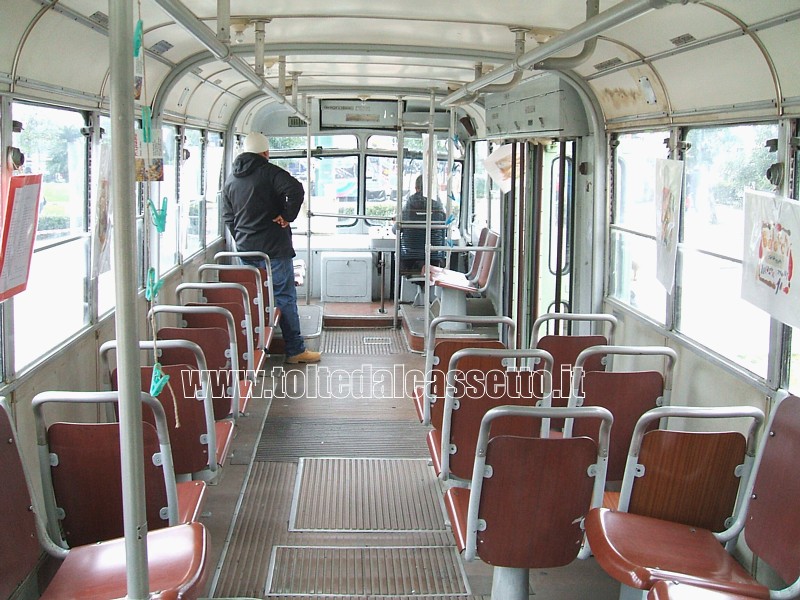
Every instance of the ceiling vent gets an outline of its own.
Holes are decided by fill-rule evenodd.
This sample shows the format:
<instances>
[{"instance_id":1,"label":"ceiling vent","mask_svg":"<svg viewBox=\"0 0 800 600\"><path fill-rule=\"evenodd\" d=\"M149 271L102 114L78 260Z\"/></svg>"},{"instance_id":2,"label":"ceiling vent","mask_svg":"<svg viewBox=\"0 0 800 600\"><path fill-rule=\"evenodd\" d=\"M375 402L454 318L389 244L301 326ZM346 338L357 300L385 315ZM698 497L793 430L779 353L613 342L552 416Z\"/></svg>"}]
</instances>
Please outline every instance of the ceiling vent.
<instances>
[{"instance_id":1,"label":"ceiling vent","mask_svg":"<svg viewBox=\"0 0 800 600\"><path fill-rule=\"evenodd\" d=\"M155 54L159 55L163 54L172 48L174 48L172 44L165 40L161 40L150 47L149 50Z\"/></svg>"},{"instance_id":2,"label":"ceiling vent","mask_svg":"<svg viewBox=\"0 0 800 600\"><path fill-rule=\"evenodd\" d=\"M696 41L696 38L692 35L687 33L671 39L671 43L677 47L683 46Z\"/></svg>"},{"instance_id":3,"label":"ceiling vent","mask_svg":"<svg viewBox=\"0 0 800 600\"><path fill-rule=\"evenodd\" d=\"M109 21L109 16L101 11L96 11L98 12L93 13L89 18L96 23L106 28L108 27Z\"/></svg>"},{"instance_id":4,"label":"ceiling vent","mask_svg":"<svg viewBox=\"0 0 800 600\"><path fill-rule=\"evenodd\" d=\"M619 58L614 56L614 58L595 64L594 66L597 71L603 71L622 64L624 62Z\"/></svg>"}]
</instances>

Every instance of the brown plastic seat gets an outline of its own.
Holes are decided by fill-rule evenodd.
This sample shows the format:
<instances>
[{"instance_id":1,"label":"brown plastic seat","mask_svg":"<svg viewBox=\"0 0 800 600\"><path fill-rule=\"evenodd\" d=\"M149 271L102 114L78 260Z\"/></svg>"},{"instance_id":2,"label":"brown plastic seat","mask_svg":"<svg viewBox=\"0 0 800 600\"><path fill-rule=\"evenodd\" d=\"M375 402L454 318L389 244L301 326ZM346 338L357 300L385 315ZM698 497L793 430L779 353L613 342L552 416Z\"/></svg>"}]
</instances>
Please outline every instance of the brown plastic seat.
<instances>
[{"instance_id":1,"label":"brown plastic seat","mask_svg":"<svg viewBox=\"0 0 800 600\"><path fill-rule=\"evenodd\" d=\"M441 430L432 429L429 433L427 440L434 468L442 479L450 478L469 479L472 474L475 448L482 419L489 409L502 405L534 406L538 403L549 407L549 370L553 360L546 352L539 350L522 350L470 348L460 350L453 355L449 363L445 401ZM538 436L545 423L538 423L530 419L503 418L495 424L495 432L507 435ZM524 368L523 361L538 358L544 362L544 367L534 370ZM504 361L515 361L513 367L505 367Z\"/></svg>"},{"instance_id":2,"label":"brown plastic seat","mask_svg":"<svg viewBox=\"0 0 800 600\"><path fill-rule=\"evenodd\" d=\"M771 598L771 590L757 580L727 552L716 535L707 529L635 514L613 511L601 508L590 511L586 521L587 535L598 564L610 575L628 587L649 591L660 580L683 582L728 593L759 598ZM753 471L754 476L745 494L735 525L727 538L744 534L744 540L753 553L770 566L782 580L789 583L795 595L800 587L800 520L794 506L796 498L800 497L800 476L796 467L797 457L800 453L800 398L789 394L775 406L758 451Z\"/></svg>"},{"instance_id":3,"label":"brown plastic seat","mask_svg":"<svg viewBox=\"0 0 800 600\"><path fill-rule=\"evenodd\" d=\"M647 600L752 600L753 596L746 596L739 594L722 592L699 587L693 585L675 582L659 581L654 586L649 592L647 596Z\"/></svg>"},{"instance_id":4,"label":"brown plastic seat","mask_svg":"<svg viewBox=\"0 0 800 600\"><path fill-rule=\"evenodd\" d=\"M0 415L0 438L7 442L0 445L0 474L5 488L0 497L0 529L4 532L0 539L0 597L11 597L22 583L28 579L39 562L42 551L36 535L43 534L43 526L37 526L40 515L32 501L17 445L15 432L10 421L7 404L3 400ZM203 594L208 568L208 538L204 526L198 522L151 531L147 537L148 558L151 598L166 600L181 598L192 600ZM125 597L127 590L126 560L124 539L118 539L65 550L57 548L43 537L43 544L54 556L63 559L40 598L50 600L102 600Z\"/></svg>"},{"instance_id":5,"label":"brown plastic seat","mask_svg":"<svg viewBox=\"0 0 800 600\"><path fill-rule=\"evenodd\" d=\"M43 409L47 403L92 403L115 402L117 394L109 392L49 392L38 394L32 401L40 456L50 457L49 464L40 464L48 519L53 523L60 521L62 530L59 534L70 547L121 537L124 533L123 520L120 436L119 423L71 423L57 422L45 427ZM150 530L192 521L198 519L205 496L206 484L201 481L187 481L176 483L167 424L163 409L157 400L143 393L142 398L156 415L157 428L143 421L143 472L145 484L145 505L147 523Z\"/></svg>"},{"instance_id":6,"label":"brown plastic seat","mask_svg":"<svg viewBox=\"0 0 800 600\"><path fill-rule=\"evenodd\" d=\"M497 261L497 250L500 244L500 235L491 230L486 233L485 246L477 251L474 261L477 262L476 273L474 279L468 279L467 274L444 268L435 269L430 266L427 270L431 285L441 289L441 299L440 315L466 315L466 299L468 295L482 295L488 287L494 267Z\"/></svg>"},{"instance_id":7,"label":"brown plastic seat","mask_svg":"<svg viewBox=\"0 0 800 600\"><path fill-rule=\"evenodd\" d=\"M571 390L568 406L601 406L608 409L614 416L614 425L611 438L607 471L607 482L620 482L624 474L628 450L634 429L640 417L649 410L670 403L672 375L677 358L675 351L665 346L636 346L594 345L581 351L575 361L570 382ZM656 359L663 363L662 372L642 368L623 371L602 370L603 365L596 363L597 359L607 360L617 356L635 356L636 366L645 367L644 361ZM564 424L566 436L594 435L592 429L587 427L585 421L575 424L577 429L573 430L573 423L569 421ZM659 424L653 421L650 427L654 428ZM592 368L586 368L586 363L592 363ZM563 340L573 336L562 336ZM617 508L615 503L609 508Z\"/></svg>"},{"instance_id":8,"label":"brown plastic seat","mask_svg":"<svg viewBox=\"0 0 800 600\"><path fill-rule=\"evenodd\" d=\"M582 521L589 509L600 505L605 479L605 459L613 416L601 407L567 408L501 406L489 410L482 419L473 458L474 462L469 488L451 487L445 494L445 501L457 546L467 560L478 558L495 567L492 597L513 598L528 598L528 570L532 568L551 568L567 565L577 557L583 541ZM587 437L571 438L541 438L498 435L492 423L501 419L530 420L531 429L552 417L566 417L591 420L599 431L595 436L601 443Z\"/></svg>"},{"instance_id":9,"label":"brown plastic seat","mask_svg":"<svg viewBox=\"0 0 800 600\"><path fill-rule=\"evenodd\" d=\"M441 417L443 410L446 380L446 375L450 359L457 350L468 348L492 348L501 349L507 347L500 340L471 335L467 332L460 334L456 333L446 337L436 337L440 333L439 329L455 324L473 328L493 326L504 327L509 339L513 339L516 329L514 321L507 317L493 316L449 316L438 316L430 322L426 340L425 382L420 386L416 386L412 392L412 399L420 421L437 429L441 428Z\"/></svg>"}]
</instances>

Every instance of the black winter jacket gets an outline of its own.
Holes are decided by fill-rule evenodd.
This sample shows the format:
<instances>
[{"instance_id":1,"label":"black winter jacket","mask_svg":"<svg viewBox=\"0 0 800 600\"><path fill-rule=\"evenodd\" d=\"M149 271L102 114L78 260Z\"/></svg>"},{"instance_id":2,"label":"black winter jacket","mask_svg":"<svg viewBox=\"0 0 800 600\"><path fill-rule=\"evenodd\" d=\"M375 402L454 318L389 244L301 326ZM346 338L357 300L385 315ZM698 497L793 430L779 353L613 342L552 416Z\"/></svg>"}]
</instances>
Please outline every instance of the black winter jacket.
<instances>
[{"instance_id":1,"label":"black winter jacket","mask_svg":"<svg viewBox=\"0 0 800 600\"><path fill-rule=\"evenodd\" d=\"M289 223L296 219L304 199L303 185L289 173L257 153L241 153L234 161L232 173L223 184L222 209L223 221L233 237L239 251L263 251L271 258L290 258L295 256L292 241L291 227L283 228L272 220L280 215Z\"/></svg>"}]
</instances>

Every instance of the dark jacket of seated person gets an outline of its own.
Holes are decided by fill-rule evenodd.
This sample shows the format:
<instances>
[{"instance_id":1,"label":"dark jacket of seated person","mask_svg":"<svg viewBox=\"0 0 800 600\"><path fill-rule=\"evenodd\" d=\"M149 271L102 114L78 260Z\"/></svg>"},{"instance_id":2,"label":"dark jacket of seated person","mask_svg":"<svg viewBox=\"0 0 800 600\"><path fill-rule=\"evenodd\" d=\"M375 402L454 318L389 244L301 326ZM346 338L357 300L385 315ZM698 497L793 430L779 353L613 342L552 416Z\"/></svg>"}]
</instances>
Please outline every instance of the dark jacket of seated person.
<instances>
[{"instance_id":1,"label":"dark jacket of seated person","mask_svg":"<svg viewBox=\"0 0 800 600\"><path fill-rule=\"evenodd\" d=\"M420 273L425 262L425 246L426 232L424 228L401 227L400 236L400 268L402 272ZM416 192L407 198L402 206L401 222L426 222L428 200L422 193L422 176L416 180ZM438 199L434 199L431 203L431 225L441 225L445 223L446 217L444 207ZM446 228L431 228L431 246L444 246L446 242ZM445 253L441 251L433 251L431 255L430 264L437 266L445 266Z\"/></svg>"}]
</instances>

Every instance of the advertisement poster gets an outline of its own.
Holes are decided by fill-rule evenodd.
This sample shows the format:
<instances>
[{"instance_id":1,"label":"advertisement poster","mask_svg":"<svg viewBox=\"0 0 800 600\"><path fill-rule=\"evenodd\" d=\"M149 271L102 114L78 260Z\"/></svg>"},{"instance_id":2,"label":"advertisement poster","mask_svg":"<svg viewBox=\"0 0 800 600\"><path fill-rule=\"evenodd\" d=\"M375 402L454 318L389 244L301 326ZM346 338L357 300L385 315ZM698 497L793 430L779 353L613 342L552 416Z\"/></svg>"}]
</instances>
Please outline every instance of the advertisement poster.
<instances>
[{"instance_id":1,"label":"advertisement poster","mask_svg":"<svg viewBox=\"0 0 800 600\"><path fill-rule=\"evenodd\" d=\"M145 141L145 131L138 128L135 132L135 156L136 182L155 181L163 181L164 176L163 169L163 157L162 134L161 129L153 129L150 133L150 141Z\"/></svg>"},{"instance_id":2,"label":"advertisement poster","mask_svg":"<svg viewBox=\"0 0 800 600\"><path fill-rule=\"evenodd\" d=\"M656 166L655 203L657 216L656 230L657 280L663 285L667 292L671 292L674 284L678 241L678 224L684 165L683 161L660 159L656 159Z\"/></svg>"},{"instance_id":3,"label":"advertisement poster","mask_svg":"<svg viewBox=\"0 0 800 600\"><path fill-rule=\"evenodd\" d=\"M509 193L512 186L512 144L505 144L496 148L484 161L484 163L487 173L494 183L499 186L503 193ZM517 173L519 173L519 164L517 166ZM519 155L516 160L519 162Z\"/></svg>"},{"instance_id":4,"label":"advertisement poster","mask_svg":"<svg viewBox=\"0 0 800 600\"><path fill-rule=\"evenodd\" d=\"M99 147L99 169L97 169L97 180L94 187L95 193L95 205L97 209L97 215L93 225L92 242L92 260L91 265L93 278L109 271L111 267L111 235L112 227L110 193L111 150L109 142L102 142Z\"/></svg>"},{"instance_id":5,"label":"advertisement poster","mask_svg":"<svg viewBox=\"0 0 800 600\"><path fill-rule=\"evenodd\" d=\"M742 279L742 298L767 312L777 320L794 327L800 327L800 287L794 279L794 250L800 248L800 202L771 194L747 190L745 194L745 222Z\"/></svg>"},{"instance_id":6,"label":"advertisement poster","mask_svg":"<svg viewBox=\"0 0 800 600\"><path fill-rule=\"evenodd\" d=\"M38 218L38 211L42 182L42 174L16 175L11 177L8 193L5 199L2 244L0 259L0 302L26 289L29 275Z\"/></svg>"}]
</instances>

